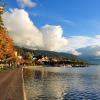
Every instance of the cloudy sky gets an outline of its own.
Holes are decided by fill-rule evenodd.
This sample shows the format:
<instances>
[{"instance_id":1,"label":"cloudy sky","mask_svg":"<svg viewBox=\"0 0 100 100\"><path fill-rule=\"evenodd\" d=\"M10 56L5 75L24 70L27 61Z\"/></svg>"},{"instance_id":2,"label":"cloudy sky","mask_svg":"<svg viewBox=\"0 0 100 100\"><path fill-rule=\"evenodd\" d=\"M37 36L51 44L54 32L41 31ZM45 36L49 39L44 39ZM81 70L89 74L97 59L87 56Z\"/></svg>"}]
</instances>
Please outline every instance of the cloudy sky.
<instances>
[{"instance_id":1,"label":"cloudy sky","mask_svg":"<svg viewBox=\"0 0 100 100\"><path fill-rule=\"evenodd\" d=\"M6 7L7 11L3 16L4 22L7 28L8 28L9 34L13 39L15 44L21 46L36 49L49 50L56 51L60 51L72 53L76 55L82 55L86 49L88 51L90 50L91 52L87 52L96 56L100 56L100 27L100 0L12 0L12 3L8 0L3 0L8 3L8 6Z\"/></svg>"}]
</instances>

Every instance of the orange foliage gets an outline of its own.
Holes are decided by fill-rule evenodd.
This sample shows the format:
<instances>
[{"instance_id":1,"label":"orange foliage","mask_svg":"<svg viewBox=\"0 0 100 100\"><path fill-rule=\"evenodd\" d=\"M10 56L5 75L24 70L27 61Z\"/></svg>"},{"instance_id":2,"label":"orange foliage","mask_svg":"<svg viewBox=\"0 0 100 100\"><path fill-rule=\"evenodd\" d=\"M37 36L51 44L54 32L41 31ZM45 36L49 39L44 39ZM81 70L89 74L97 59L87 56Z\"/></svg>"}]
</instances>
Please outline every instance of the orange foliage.
<instances>
[{"instance_id":1,"label":"orange foliage","mask_svg":"<svg viewBox=\"0 0 100 100\"><path fill-rule=\"evenodd\" d=\"M12 40L7 33L7 31L4 27L0 26L0 60L9 59L15 59L15 50L13 46L13 41Z\"/></svg>"}]
</instances>

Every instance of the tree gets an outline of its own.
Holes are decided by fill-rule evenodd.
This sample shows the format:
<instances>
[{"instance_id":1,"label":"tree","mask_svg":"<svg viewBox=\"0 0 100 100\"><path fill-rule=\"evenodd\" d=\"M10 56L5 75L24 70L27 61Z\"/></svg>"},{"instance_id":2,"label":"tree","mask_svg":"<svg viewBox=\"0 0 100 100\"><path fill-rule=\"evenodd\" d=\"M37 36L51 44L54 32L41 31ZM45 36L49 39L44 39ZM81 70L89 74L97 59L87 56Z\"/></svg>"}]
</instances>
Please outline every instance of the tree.
<instances>
[{"instance_id":1,"label":"tree","mask_svg":"<svg viewBox=\"0 0 100 100\"><path fill-rule=\"evenodd\" d=\"M31 52L26 52L28 53L23 54L23 58L26 60L32 60L33 58L33 56Z\"/></svg>"},{"instance_id":2,"label":"tree","mask_svg":"<svg viewBox=\"0 0 100 100\"><path fill-rule=\"evenodd\" d=\"M12 40L8 34L7 30L4 26L3 20L2 19L2 15L4 11L4 9L1 5L0 10L0 60L3 61L12 61L16 59L15 54L15 50L13 45L13 41Z\"/></svg>"}]
</instances>

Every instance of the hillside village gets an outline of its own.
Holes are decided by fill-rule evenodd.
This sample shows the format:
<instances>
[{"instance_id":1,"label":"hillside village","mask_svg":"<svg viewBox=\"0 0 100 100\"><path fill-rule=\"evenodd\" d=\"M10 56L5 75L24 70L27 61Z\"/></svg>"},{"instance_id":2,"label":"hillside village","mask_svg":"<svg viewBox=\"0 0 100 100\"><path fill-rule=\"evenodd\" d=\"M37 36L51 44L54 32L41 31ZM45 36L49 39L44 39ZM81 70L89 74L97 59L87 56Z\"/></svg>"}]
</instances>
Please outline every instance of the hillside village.
<instances>
[{"instance_id":1,"label":"hillside village","mask_svg":"<svg viewBox=\"0 0 100 100\"><path fill-rule=\"evenodd\" d=\"M54 66L59 66L57 67L64 66L69 67L69 65L73 67L82 67L88 64L86 63L78 58L78 57L71 54L64 53L60 52L49 51L39 50L33 50L29 49L16 46L15 47L16 49L18 54L18 58L22 59L23 61L24 59L24 65L39 65Z\"/></svg>"}]
</instances>

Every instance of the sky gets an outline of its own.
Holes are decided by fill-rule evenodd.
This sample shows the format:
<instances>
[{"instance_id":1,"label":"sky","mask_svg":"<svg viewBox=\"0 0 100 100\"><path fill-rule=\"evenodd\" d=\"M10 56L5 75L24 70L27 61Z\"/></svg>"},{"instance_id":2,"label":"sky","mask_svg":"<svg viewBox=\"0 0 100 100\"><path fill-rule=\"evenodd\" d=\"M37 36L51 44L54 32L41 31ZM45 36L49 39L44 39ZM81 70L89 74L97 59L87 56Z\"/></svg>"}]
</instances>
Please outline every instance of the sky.
<instances>
[{"instance_id":1,"label":"sky","mask_svg":"<svg viewBox=\"0 0 100 100\"><path fill-rule=\"evenodd\" d=\"M29 48L50 50L53 51L60 51L72 53L76 55L78 55L82 54L83 50L79 52L78 49L85 49L89 48L87 51L89 51L91 47L92 52L92 50L95 52L93 54L96 56L100 56L100 43L99 45L100 39L100 0L11 0L13 1L7 0L2 0L8 4L6 8L7 12L4 14L3 19L4 17L4 22L9 31L9 33L12 37L14 40L15 44L22 46L25 46ZM92 48L96 48L94 49L93 50Z\"/></svg>"}]
</instances>

